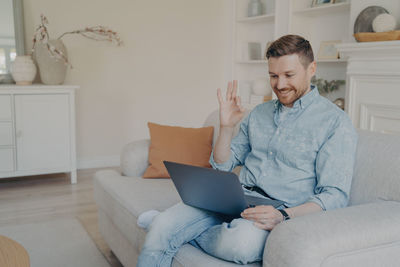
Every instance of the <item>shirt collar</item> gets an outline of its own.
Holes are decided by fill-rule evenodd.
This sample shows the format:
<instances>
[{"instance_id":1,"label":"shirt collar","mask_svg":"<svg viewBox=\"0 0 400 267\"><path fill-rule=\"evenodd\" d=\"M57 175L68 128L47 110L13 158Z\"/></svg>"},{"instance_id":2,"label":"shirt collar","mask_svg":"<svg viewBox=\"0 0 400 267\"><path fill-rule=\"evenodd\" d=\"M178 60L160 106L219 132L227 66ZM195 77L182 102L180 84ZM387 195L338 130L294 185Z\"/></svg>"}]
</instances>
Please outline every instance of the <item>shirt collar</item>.
<instances>
[{"instance_id":1,"label":"shirt collar","mask_svg":"<svg viewBox=\"0 0 400 267\"><path fill-rule=\"evenodd\" d=\"M311 88L310 92L309 92L294 102L293 107L294 108L295 108L299 107L303 109L310 105L319 95L318 89L316 85L311 84ZM280 103L278 99L276 99L274 103L275 111L279 109L282 104Z\"/></svg>"}]
</instances>

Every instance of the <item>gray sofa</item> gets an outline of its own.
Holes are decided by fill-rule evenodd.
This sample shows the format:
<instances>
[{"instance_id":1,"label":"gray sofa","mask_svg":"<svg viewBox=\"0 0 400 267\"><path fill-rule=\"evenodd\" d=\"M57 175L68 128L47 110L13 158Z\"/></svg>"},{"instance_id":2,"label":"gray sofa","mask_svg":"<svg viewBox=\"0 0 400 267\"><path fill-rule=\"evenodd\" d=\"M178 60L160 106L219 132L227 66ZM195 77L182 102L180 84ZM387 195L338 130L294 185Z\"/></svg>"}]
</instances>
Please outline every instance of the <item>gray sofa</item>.
<instances>
[{"instance_id":1,"label":"gray sofa","mask_svg":"<svg viewBox=\"0 0 400 267\"><path fill-rule=\"evenodd\" d=\"M277 266L281 267L346 266L400 266L400 137L364 131L359 131L359 139L355 169L351 192L350 206L346 208L318 213L292 219L279 224L271 233L266 243L263 262L245 266ZM100 232L114 253L125 267L136 266L136 262L145 238L145 231L137 226L136 222L139 214L147 210L156 209L161 211L181 201L170 179L145 179L141 177L148 165L148 157L149 139L127 144L121 156L122 173L111 170L98 171L95 175L95 199L98 206ZM220 260L206 254L186 243L179 251L173 261L173 266L209 266L232 267L236 264ZM218 130L218 112L213 112L206 120L205 125L213 125Z\"/></svg>"}]
</instances>

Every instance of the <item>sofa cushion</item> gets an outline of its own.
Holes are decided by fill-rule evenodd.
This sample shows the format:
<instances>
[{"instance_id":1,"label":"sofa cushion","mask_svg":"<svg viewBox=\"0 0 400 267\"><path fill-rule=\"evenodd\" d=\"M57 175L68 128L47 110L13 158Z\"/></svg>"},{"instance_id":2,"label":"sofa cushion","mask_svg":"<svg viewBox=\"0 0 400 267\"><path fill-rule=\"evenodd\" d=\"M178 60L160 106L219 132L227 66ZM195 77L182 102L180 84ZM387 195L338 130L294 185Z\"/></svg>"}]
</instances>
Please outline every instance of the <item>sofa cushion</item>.
<instances>
[{"instance_id":1,"label":"sofa cushion","mask_svg":"<svg viewBox=\"0 0 400 267\"><path fill-rule=\"evenodd\" d=\"M395 135L384 134L362 130L358 130L359 135L357 149L354 173L350 195L350 205L354 205L386 200L400 201L400 137Z\"/></svg>"},{"instance_id":2,"label":"sofa cushion","mask_svg":"<svg viewBox=\"0 0 400 267\"><path fill-rule=\"evenodd\" d=\"M103 189L115 199L125 208L131 212L133 216L138 217L138 215L147 210L154 209L162 211L180 201L180 198L171 180L169 179L143 179L139 177L131 177L123 176L115 170L104 170L96 172L95 177L95 183L100 184Z\"/></svg>"},{"instance_id":3,"label":"sofa cushion","mask_svg":"<svg viewBox=\"0 0 400 267\"><path fill-rule=\"evenodd\" d=\"M171 180L161 179L143 179L139 177L129 177L123 176L119 173L113 170L103 170L95 173L94 186L95 199L99 209L101 209L109 217L112 222L131 244L137 250L136 253L140 251L145 238L145 231L141 228L137 226L137 218L143 212L151 209L155 209L162 211L175 204L180 200L179 196L174 187Z\"/></svg>"}]
</instances>

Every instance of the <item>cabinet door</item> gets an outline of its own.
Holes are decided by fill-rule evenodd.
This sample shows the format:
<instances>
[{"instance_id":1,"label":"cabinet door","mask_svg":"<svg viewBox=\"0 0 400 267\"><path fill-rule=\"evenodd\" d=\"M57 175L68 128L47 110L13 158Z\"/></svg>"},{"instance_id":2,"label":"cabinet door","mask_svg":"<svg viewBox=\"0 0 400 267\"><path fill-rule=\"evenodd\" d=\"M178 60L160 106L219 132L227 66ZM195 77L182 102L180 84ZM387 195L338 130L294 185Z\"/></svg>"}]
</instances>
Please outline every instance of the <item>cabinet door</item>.
<instances>
[{"instance_id":1,"label":"cabinet door","mask_svg":"<svg viewBox=\"0 0 400 267\"><path fill-rule=\"evenodd\" d=\"M14 171L14 167L13 150L12 148L0 148L0 173L3 172L10 172Z\"/></svg>"},{"instance_id":2,"label":"cabinet door","mask_svg":"<svg viewBox=\"0 0 400 267\"><path fill-rule=\"evenodd\" d=\"M69 100L69 95L65 94L39 94L35 95L15 95L16 132L17 170L57 169L58 168L69 167L70 163L70 123Z\"/></svg>"},{"instance_id":3,"label":"cabinet door","mask_svg":"<svg viewBox=\"0 0 400 267\"><path fill-rule=\"evenodd\" d=\"M10 95L0 95L0 120L11 120L11 99Z\"/></svg>"}]
</instances>

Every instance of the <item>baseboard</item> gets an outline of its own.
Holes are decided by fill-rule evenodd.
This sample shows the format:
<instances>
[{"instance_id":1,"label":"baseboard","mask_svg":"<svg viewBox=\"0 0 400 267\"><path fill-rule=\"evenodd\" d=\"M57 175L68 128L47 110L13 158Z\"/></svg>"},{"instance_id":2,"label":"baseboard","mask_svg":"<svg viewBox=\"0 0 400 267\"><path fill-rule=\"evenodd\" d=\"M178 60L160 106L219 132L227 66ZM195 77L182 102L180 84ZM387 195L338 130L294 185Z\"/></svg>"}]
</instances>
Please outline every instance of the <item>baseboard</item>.
<instances>
[{"instance_id":1,"label":"baseboard","mask_svg":"<svg viewBox=\"0 0 400 267\"><path fill-rule=\"evenodd\" d=\"M120 166L120 157L121 156L117 155L115 156L92 158L77 159L77 169L85 169L96 168L111 167Z\"/></svg>"}]
</instances>

